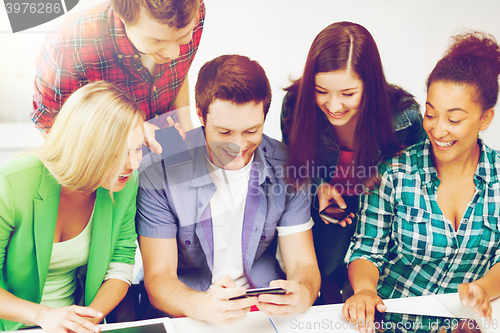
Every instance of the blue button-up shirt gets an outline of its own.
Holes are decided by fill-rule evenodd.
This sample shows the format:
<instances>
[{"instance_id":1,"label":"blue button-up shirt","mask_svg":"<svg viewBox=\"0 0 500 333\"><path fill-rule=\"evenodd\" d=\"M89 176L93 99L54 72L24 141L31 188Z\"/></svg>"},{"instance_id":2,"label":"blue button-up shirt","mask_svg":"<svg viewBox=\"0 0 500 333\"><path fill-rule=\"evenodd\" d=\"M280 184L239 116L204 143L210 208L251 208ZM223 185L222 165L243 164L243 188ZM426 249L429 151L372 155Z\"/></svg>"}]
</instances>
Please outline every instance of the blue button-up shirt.
<instances>
[{"instance_id":1,"label":"blue button-up shirt","mask_svg":"<svg viewBox=\"0 0 500 333\"><path fill-rule=\"evenodd\" d=\"M192 156L192 162L170 168L159 162L143 168L140 173L139 189L137 203L138 210L136 218L138 235L156 238L176 238L178 249L178 278L189 287L198 290L207 290L212 283L213 255L213 242L212 223L209 203L216 190L215 186L207 170L205 140L202 128L198 128L187 133L186 142ZM242 242L243 266L246 279L251 287L267 287L271 281L282 277L276 267L276 249L277 243L276 228L302 224L310 221L310 194L304 190L297 192L284 180L284 165L289 155L285 145L264 135L262 142L256 150L250 176L243 220Z\"/></svg>"}]
</instances>

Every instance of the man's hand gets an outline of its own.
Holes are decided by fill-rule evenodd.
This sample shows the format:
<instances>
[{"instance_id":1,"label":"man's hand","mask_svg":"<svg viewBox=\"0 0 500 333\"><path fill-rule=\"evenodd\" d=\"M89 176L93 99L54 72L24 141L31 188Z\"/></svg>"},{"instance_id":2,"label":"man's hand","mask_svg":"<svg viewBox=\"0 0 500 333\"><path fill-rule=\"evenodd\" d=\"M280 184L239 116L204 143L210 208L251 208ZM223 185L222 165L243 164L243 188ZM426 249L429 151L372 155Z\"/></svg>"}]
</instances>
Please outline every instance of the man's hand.
<instances>
[{"instance_id":1,"label":"man's hand","mask_svg":"<svg viewBox=\"0 0 500 333\"><path fill-rule=\"evenodd\" d=\"M96 319L99 323L103 318L103 313L92 308L73 305L68 307L52 309L53 308L46 307L41 311L36 322L45 332L54 333L63 333L67 332L84 333L88 333L93 332L98 333L102 330L88 319Z\"/></svg>"},{"instance_id":2,"label":"man's hand","mask_svg":"<svg viewBox=\"0 0 500 333\"><path fill-rule=\"evenodd\" d=\"M385 312L387 308L380 297L378 296L376 292L369 290L362 290L349 298L345 303L342 310L345 319L354 325L361 332L374 332L375 309L381 312Z\"/></svg>"},{"instance_id":3,"label":"man's hand","mask_svg":"<svg viewBox=\"0 0 500 333\"><path fill-rule=\"evenodd\" d=\"M307 288L299 284L298 282L290 280L275 280L270 282L270 287L279 287L288 291L285 295L269 294L262 294L258 296L258 302L257 306L261 311L270 316L279 315L291 315L303 312L304 311L309 308L309 304L311 297Z\"/></svg>"},{"instance_id":4,"label":"man's hand","mask_svg":"<svg viewBox=\"0 0 500 333\"><path fill-rule=\"evenodd\" d=\"M476 283L472 282L473 283L463 283L458 286L458 291L461 302L463 306L468 306L481 318L486 318L491 324L492 318L491 316L492 312L492 308L489 300L489 296L485 289L480 285Z\"/></svg>"},{"instance_id":5,"label":"man's hand","mask_svg":"<svg viewBox=\"0 0 500 333\"><path fill-rule=\"evenodd\" d=\"M243 287L237 287L229 275L225 275L217 280L212 286L212 287L207 293L203 306L206 310L205 315L205 320L221 325L229 325L241 321L245 318L251 307L257 303L257 297L252 297L235 300L230 300L230 298L241 296L246 293L246 289Z\"/></svg>"},{"instance_id":6,"label":"man's hand","mask_svg":"<svg viewBox=\"0 0 500 333\"><path fill-rule=\"evenodd\" d=\"M334 187L327 183L323 183L318 189L318 193L317 193L319 204L319 213L331 204L336 203L339 207L343 209L347 208L344 200L338 191ZM355 217L354 213L350 213L346 218L338 223L343 227L347 225L352 223L351 219ZM324 219L321 219L327 224L331 223Z\"/></svg>"}]
</instances>

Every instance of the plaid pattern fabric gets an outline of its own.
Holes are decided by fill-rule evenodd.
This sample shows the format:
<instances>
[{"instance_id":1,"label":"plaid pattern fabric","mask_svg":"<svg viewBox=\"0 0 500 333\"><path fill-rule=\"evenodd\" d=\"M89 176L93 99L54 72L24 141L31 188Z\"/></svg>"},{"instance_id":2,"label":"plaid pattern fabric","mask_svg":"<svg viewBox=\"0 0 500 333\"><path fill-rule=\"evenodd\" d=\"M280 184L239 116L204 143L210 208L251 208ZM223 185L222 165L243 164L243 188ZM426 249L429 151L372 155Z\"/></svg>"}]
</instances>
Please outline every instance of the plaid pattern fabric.
<instances>
[{"instance_id":1,"label":"plaid pattern fabric","mask_svg":"<svg viewBox=\"0 0 500 333\"><path fill-rule=\"evenodd\" d=\"M437 189L440 183L437 172L433 165L430 152L430 143L428 139L409 148L400 156L394 158L381 168L381 185L372 195L362 195L357 231L354 237L350 261L362 258L370 261L378 267L380 274L377 293L383 298L394 298L432 294L456 292L459 284L474 281L483 276L487 270L500 261L500 222L500 185L499 181L500 163L500 156L478 139L481 150L480 158L474 177L476 191L463 216L459 228L455 231L452 223L443 216L437 204Z\"/></svg>"},{"instance_id":2,"label":"plaid pattern fabric","mask_svg":"<svg viewBox=\"0 0 500 333\"><path fill-rule=\"evenodd\" d=\"M145 112L147 119L158 118L156 124L163 128L166 117L157 117L172 110L173 104L184 81L199 46L205 18L205 7L202 0L194 29L192 40L187 44L180 46L180 57L167 64L157 65L154 77L141 62L139 53L127 38L124 25L113 9L109 1L73 15L58 28L47 36L36 62L37 69L34 86L33 111L30 116L36 127L45 132L49 131L59 110L71 93L90 82L104 80L116 83L135 98Z\"/></svg>"}]
</instances>

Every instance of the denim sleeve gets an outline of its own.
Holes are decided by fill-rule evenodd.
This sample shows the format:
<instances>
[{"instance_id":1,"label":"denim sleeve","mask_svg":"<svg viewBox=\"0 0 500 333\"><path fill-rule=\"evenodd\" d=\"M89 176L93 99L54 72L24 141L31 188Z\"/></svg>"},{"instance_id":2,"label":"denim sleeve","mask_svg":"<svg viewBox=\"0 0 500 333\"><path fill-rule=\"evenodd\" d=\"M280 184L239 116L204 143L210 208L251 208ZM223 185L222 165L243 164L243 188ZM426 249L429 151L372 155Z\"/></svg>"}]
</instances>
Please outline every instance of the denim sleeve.
<instances>
[{"instance_id":1,"label":"denim sleeve","mask_svg":"<svg viewBox=\"0 0 500 333\"><path fill-rule=\"evenodd\" d=\"M282 142L288 145L289 143L289 135L291 120L290 118L292 117L296 102L296 95L291 92L287 92L283 99L282 104L280 119L280 123L282 135Z\"/></svg>"},{"instance_id":2,"label":"denim sleeve","mask_svg":"<svg viewBox=\"0 0 500 333\"><path fill-rule=\"evenodd\" d=\"M422 115L420 111L420 107L416 101L413 101L410 107L404 110L400 116L397 121L399 124L396 124L396 133L397 141L401 144L405 146L410 146L419 142L426 138L426 134L423 128L423 119ZM404 121L408 125L400 129L397 127L399 126L402 121L401 117L404 117Z\"/></svg>"},{"instance_id":3,"label":"denim sleeve","mask_svg":"<svg viewBox=\"0 0 500 333\"><path fill-rule=\"evenodd\" d=\"M292 226L296 225L306 223L310 220L311 216L310 213L311 199L311 195L309 190L306 186L300 190L287 195L285 209L278 223L279 228L280 227Z\"/></svg>"}]
</instances>

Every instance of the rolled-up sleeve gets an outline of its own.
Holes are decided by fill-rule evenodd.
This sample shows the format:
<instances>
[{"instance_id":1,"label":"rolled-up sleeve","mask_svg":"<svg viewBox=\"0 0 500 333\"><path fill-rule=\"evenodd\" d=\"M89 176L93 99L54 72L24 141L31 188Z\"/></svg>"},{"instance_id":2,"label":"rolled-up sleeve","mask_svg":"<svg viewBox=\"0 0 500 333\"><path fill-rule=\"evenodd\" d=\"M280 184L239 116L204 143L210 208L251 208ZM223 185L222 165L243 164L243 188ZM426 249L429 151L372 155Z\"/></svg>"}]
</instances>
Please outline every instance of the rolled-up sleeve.
<instances>
[{"instance_id":1,"label":"rolled-up sleeve","mask_svg":"<svg viewBox=\"0 0 500 333\"><path fill-rule=\"evenodd\" d=\"M309 192L306 187L294 192L290 191L290 184L276 184L287 188L288 193L286 199L285 208L281 217L278 223L278 227L285 227L308 223L311 217L310 211L311 201L311 196Z\"/></svg>"},{"instance_id":2,"label":"rolled-up sleeve","mask_svg":"<svg viewBox=\"0 0 500 333\"><path fill-rule=\"evenodd\" d=\"M177 232L177 218L169 204L167 182L163 172L161 163L156 163L140 172L139 181L139 186L137 198L137 206L136 221L137 231L139 235L154 238L176 238Z\"/></svg>"}]
</instances>

